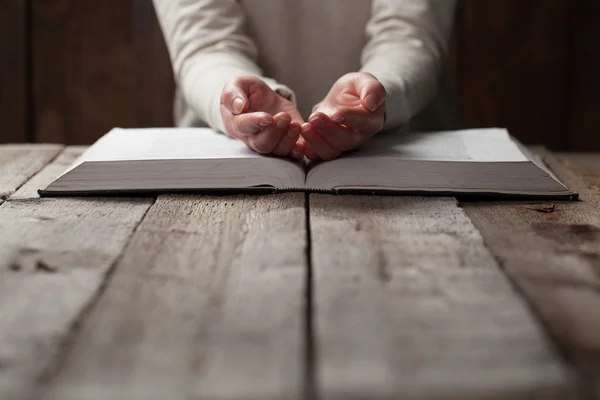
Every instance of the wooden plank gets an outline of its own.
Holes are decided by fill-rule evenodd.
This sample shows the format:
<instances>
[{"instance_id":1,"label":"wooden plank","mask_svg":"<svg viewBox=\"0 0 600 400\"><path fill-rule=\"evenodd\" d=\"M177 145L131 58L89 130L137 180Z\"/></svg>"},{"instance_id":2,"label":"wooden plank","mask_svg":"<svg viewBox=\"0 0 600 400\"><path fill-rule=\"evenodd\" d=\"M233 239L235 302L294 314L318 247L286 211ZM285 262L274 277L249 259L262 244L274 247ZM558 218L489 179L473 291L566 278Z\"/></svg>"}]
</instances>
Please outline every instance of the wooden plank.
<instances>
[{"instance_id":1,"label":"wooden plank","mask_svg":"<svg viewBox=\"0 0 600 400\"><path fill-rule=\"evenodd\" d=\"M39 142L57 141L68 144L90 144L113 127L173 126L174 79L166 46L151 1L143 0L115 0L93 1L65 0L50 2L42 0L31 0L33 28L32 38L34 90L35 140Z\"/></svg>"},{"instance_id":2,"label":"wooden plank","mask_svg":"<svg viewBox=\"0 0 600 400\"><path fill-rule=\"evenodd\" d=\"M527 297L532 307L540 316L552 337L562 351L584 374L595 387L596 395L600 397L600 312L600 252L600 169L593 170L588 166L576 163L577 157L563 156L556 158L546 152L545 159L550 168L572 189L580 193L581 201L575 202L495 204L491 203L466 203L460 204L485 238L486 243L513 281Z\"/></svg>"},{"instance_id":3,"label":"wooden plank","mask_svg":"<svg viewBox=\"0 0 600 400\"><path fill-rule=\"evenodd\" d=\"M28 141L28 100L29 88L27 83L29 71L27 53L27 2L22 0L1 0L0 5L0 121L2 121L2 127L0 131L0 143L15 143Z\"/></svg>"},{"instance_id":4,"label":"wooden plank","mask_svg":"<svg viewBox=\"0 0 600 400\"><path fill-rule=\"evenodd\" d=\"M132 42L132 10L131 1L115 0L92 1L66 0L55 1L31 0L32 20L33 104L35 122L35 142L58 142L68 144L90 144L113 127L133 127L137 125L137 114L136 105L137 93L136 64Z\"/></svg>"},{"instance_id":5,"label":"wooden plank","mask_svg":"<svg viewBox=\"0 0 600 400\"><path fill-rule=\"evenodd\" d=\"M63 149L53 162L48 165L25 184L11 196L11 200L22 199L39 198L37 192L39 189L43 189L62 174L87 148L87 146L68 146Z\"/></svg>"},{"instance_id":6,"label":"wooden plank","mask_svg":"<svg viewBox=\"0 0 600 400\"><path fill-rule=\"evenodd\" d=\"M153 3L147 0L133 0L133 44L135 52L137 87L137 109L138 127L173 126L173 108L175 93L175 82L170 60L165 41L154 10Z\"/></svg>"},{"instance_id":7,"label":"wooden plank","mask_svg":"<svg viewBox=\"0 0 600 400\"><path fill-rule=\"evenodd\" d=\"M456 19L457 51L458 65L455 74L462 113L467 127L499 126L506 127L518 138L525 143L542 144L552 148L566 149L569 143L570 88L571 59L569 38L571 30L570 10L574 2L561 0L461 0L458 4ZM594 41L593 36L588 39Z\"/></svg>"},{"instance_id":8,"label":"wooden plank","mask_svg":"<svg viewBox=\"0 0 600 400\"><path fill-rule=\"evenodd\" d=\"M54 158L61 150L63 146L57 145L0 145L0 203L6 199L25 182L40 170Z\"/></svg>"},{"instance_id":9,"label":"wooden plank","mask_svg":"<svg viewBox=\"0 0 600 400\"><path fill-rule=\"evenodd\" d=\"M160 196L137 231L102 298L83 323L79 334L65 358L65 365L57 370L43 399L75 400L114 399L295 399L302 398L303 350L303 315L306 269L304 196L299 193L273 196L243 197Z\"/></svg>"},{"instance_id":10,"label":"wooden plank","mask_svg":"<svg viewBox=\"0 0 600 400\"><path fill-rule=\"evenodd\" d=\"M572 86L569 100L570 122L569 130L570 150L587 151L600 151L600 135L598 135L598 111L600 107L600 62L600 47L597 42L600 35L600 2L596 0L576 0L571 3L572 10L571 23L571 74L569 78Z\"/></svg>"},{"instance_id":11,"label":"wooden plank","mask_svg":"<svg viewBox=\"0 0 600 400\"><path fill-rule=\"evenodd\" d=\"M110 199L32 199L25 195L31 191L24 188L20 195L5 202L0 209L0 340L0 398L10 400L30 398L31 392L43 374L52 370L61 349L68 342L85 310L101 291L107 274L121 253L133 231L151 205L153 199ZM43 170L31 180L45 186L52 179L51 172L61 168L65 157L59 157L54 163ZM44 146L29 146L36 150Z\"/></svg>"},{"instance_id":12,"label":"wooden plank","mask_svg":"<svg viewBox=\"0 0 600 400\"><path fill-rule=\"evenodd\" d=\"M483 243L480 235L452 198L377 197L310 195L310 220L312 245L317 389L322 399L492 399L571 398L575 389L572 377L519 296L507 281Z\"/></svg>"}]
</instances>

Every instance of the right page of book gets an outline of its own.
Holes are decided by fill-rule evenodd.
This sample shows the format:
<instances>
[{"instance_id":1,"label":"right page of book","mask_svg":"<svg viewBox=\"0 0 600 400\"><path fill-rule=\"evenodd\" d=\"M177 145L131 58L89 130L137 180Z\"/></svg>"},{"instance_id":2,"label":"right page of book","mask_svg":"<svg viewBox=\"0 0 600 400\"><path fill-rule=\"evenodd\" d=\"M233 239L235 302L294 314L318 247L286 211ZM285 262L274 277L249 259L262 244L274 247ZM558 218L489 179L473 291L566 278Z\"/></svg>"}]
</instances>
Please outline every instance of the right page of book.
<instances>
[{"instance_id":1,"label":"right page of book","mask_svg":"<svg viewBox=\"0 0 600 400\"><path fill-rule=\"evenodd\" d=\"M405 134L391 133L381 134L374 138L361 150L346 154L334 161L309 164L306 185L309 188L328 190L382 190L412 192L459 193L490 193L524 195L552 195L569 191L564 186L528 159L505 129L490 128L468 130Z\"/></svg>"},{"instance_id":2,"label":"right page of book","mask_svg":"<svg viewBox=\"0 0 600 400\"><path fill-rule=\"evenodd\" d=\"M399 134L394 132L381 134L373 138L364 148L359 151L344 156L349 158L378 157L392 157L405 160L442 161L502 162L529 161L516 144L512 140L506 129L494 128L439 132Z\"/></svg>"}]
</instances>

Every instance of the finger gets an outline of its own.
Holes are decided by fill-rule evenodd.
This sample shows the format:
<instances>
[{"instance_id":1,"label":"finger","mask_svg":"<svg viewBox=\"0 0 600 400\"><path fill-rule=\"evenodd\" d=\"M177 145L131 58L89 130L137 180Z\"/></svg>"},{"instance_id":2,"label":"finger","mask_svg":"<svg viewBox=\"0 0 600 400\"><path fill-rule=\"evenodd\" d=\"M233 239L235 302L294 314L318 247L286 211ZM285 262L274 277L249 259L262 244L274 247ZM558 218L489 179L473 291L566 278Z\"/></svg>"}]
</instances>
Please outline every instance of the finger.
<instances>
[{"instance_id":1,"label":"finger","mask_svg":"<svg viewBox=\"0 0 600 400\"><path fill-rule=\"evenodd\" d=\"M226 83L226 84L222 92L221 99L221 104L230 112L235 115L238 115L246 112L249 106L249 101L247 93L245 89L246 85L242 85L242 81L238 79Z\"/></svg>"},{"instance_id":2,"label":"finger","mask_svg":"<svg viewBox=\"0 0 600 400\"><path fill-rule=\"evenodd\" d=\"M286 113L278 113L273 119L273 123L255 135L250 137L249 141L255 151L262 154L267 154L273 152L273 151L281 140L283 136L287 131L287 129L291 121L291 117Z\"/></svg>"},{"instance_id":3,"label":"finger","mask_svg":"<svg viewBox=\"0 0 600 400\"><path fill-rule=\"evenodd\" d=\"M362 105L369 111L372 112L376 111L384 102L386 98L386 89L373 75L366 73L356 75L355 82L354 81L356 90L360 95Z\"/></svg>"},{"instance_id":4,"label":"finger","mask_svg":"<svg viewBox=\"0 0 600 400\"><path fill-rule=\"evenodd\" d=\"M339 151L347 151L355 148L360 144L363 134L360 133L334 122L326 115L320 112L317 112L310 117L309 122L324 139L335 149Z\"/></svg>"},{"instance_id":5,"label":"finger","mask_svg":"<svg viewBox=\"0 0 600 400\"><path fill-rule=\"evenodd\" d=\"M311 147L307 145L307 146L305 150L306 156L308 159L316 161L321 160L321 159L316 152Z\"/></svg>"},{"instance_id":6,"label":"finger","mask_svg":"<svg viewBox=\"0 0 600 400\"><path fill-rule=\"evenodd\" d=\"M293 153L297 146L302 152L302 156L306 155L306 157L312 160L320 160L320 158L316 152L312 149L302 136L300 136L300 137L292 152ZM304 126L304 124L301 128L301 133Z\"/></svg>"},{"instance_id":7,"label":"finger","mask_svg":"<svg viewBox=\"0 0 600 400\"><path fill-rule=\"evenodd\" d=\"M286 156L290 154L299 137L300 131L300 125L294 122L292 124L291 122L282 136L281 139L275 148L272 153L279 156ZM300 156L295 158L301 158Z\"/></svg>"},{"instance_id":8,"label":"finger","mask_svg":"<svg viewBox=\"0 0 600 400\"><path fill-rule=\"evenodd\" d=\"M267 113L261 112L255 112L253 113L247 113L235 116L234 116L233 120L234 130L236 134L243 136L255 135L267 127L271 126L273 123L273 116Z\"/></svg>"},{"instance_id":9,"label":"finger","mask_svg":"<svg viewBox=\"0 0 600 400\"><path fill-rule=\"evenodd\" d=\"M292 157L293 157L297 159L302 159L305 155L305 150L307 146L307 145L303 138L300 136L297 141L292 148L291 153ZM300 132L302 128L300 125Z\"/></svg>"},{"instance_id":10,"label":"finger","mask_svg":"<svg viewBox=\"0 0 600 400\"><path fill-rule=\"evenodd\" d=\"M349 108L347 107L337 109L331 116L331 120L357 131L363 132L372 136L382 130L384 123L385 103L374 112L370 112L361 106Z\"/></svg>"},{"instance_id":11,"label":"finger","mask_svg":"<svg viewBox=\"0 0 600 400\"><path fill-rule=\"evenodd\" d=\"M308 123L303 126L302 129L301 134L307 143L310 149L316 153L320 159L327 160L331 160L337 158L341 153L340 151L332 147L315 129L312 124ZM312 159L314 159L309 156L309 152L307 150L307 156Z\"/></svg>"}]
</instances>

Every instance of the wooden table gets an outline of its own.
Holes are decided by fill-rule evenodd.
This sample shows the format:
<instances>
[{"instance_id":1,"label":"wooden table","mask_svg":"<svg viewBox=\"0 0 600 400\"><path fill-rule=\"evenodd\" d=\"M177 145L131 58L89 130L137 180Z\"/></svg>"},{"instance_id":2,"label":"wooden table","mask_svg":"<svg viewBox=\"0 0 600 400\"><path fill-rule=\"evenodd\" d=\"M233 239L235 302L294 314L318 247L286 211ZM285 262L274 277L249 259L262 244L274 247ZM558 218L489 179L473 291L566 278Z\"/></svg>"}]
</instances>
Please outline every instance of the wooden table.
<instances>
[{"instance_id":1,"label":"wooden table","mask_svg":"<svg viewBox=\"0 0 600 400\"><path fill-rule=\"evenodd\" d=\"M289 399L564 399L600 397L600 155L544 154L548 164L582 199L578 202L544 202L466 203L450 198L343 196L292 194L264 196L209 197L197 195L165 195L154 198L38 198L35 191L53 180L84 148L49 145L0 146L0 366L0 398L73 400L138 399L284 400Z\"/></svg>"}]
</instances>

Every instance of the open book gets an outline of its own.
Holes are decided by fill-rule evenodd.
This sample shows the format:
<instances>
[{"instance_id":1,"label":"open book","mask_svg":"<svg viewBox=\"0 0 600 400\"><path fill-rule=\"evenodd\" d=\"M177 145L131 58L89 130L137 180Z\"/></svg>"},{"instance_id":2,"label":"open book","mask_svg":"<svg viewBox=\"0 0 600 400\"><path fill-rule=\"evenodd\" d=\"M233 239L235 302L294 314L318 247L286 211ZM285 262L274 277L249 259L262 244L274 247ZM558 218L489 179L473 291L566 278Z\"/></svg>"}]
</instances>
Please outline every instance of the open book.
<instances>
[{"instance_id":1,"label":"open book","mask_svg":"<svg viewBox=\"0 0 600 400\"><path fill-rule=\"evenodd\" d=\"M297 190L343 192L370 192L453 194L493 194L573 199L577 197L546 168L541 161L530 154L503 129L484 129L408 134L383 133L375 137L361 150L346 154L333 161L315 163L260 155L248 149L242 142L205 128L125 129L116 128L97 141L61 176L39 193L44 196L153 192L196 191L288 191Z\"/></svg>"}]
</instances>

